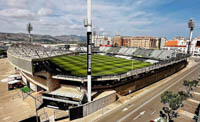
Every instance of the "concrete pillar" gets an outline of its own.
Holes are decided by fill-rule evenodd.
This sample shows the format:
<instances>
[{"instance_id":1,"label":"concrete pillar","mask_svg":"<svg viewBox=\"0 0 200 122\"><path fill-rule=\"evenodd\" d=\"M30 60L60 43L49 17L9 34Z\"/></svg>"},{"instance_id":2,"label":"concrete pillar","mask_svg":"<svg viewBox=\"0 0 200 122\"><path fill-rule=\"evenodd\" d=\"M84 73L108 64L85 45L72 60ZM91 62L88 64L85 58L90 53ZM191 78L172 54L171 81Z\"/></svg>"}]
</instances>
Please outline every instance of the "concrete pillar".
<instances>
[{"instance_id":1,"label":"concrete pillar","mask_svg":"<svg viewBox=\"0 0 200 122\"><path fill-rule=\"evenodd\" d=\"M59 80L55 79L52 79L52 75L49 73L47 73L47 83L48 91L50 92L60 87L60 83Z\"/></svg>"}]
</instances>

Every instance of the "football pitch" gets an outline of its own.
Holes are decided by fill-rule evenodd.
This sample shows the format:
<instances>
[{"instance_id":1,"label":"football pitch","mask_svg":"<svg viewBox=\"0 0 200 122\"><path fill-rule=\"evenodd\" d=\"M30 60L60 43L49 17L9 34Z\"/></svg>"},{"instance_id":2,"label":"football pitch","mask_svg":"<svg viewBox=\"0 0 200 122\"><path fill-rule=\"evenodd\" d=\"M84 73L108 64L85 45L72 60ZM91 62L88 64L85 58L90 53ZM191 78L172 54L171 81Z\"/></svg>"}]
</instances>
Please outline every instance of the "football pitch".
<instances>
[{"instance_id":1,"label":"football pitch","mask_svg":"<svg viewBox=\"0 0 200 122\"><path fill-rule=\"evenodd\" d=\"M109 56L97 55L92 55L92 75L95 76L111 75L115 75L125 73L132 70L140 68L145 67L152 65L151 63L142 62L137 60L133 60L133 68L132 65L132 60L130 60L119 58ZM87 56L85 55L79 55L73 56L75 55L71 55L69 56L64 56L56 57L51 59L52 62L60 67L70 74L67 75L82 76L86 76L87 74Z\"/></svg>"}]
</instances>

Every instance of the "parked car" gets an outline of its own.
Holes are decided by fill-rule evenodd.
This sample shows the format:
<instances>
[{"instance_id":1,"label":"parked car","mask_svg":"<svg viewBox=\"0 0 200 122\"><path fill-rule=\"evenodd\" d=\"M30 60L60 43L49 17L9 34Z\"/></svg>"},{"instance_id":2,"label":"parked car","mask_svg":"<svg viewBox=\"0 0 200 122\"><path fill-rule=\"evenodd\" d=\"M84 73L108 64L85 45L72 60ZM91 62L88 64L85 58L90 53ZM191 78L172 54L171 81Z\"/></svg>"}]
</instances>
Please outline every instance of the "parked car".
<instances>
[{"instance_id":1,"label":"parked car","mask_svg":"<svg viewBox=\"0 0 200 122\"><path fill-rule=\"evenodd\" d=\"M24 86L22 82L20 81L22 80L12 80L14 81L9 81L8 84L8 90L12 90L16 88L22 88Z\"/></svg>"}]
</instances>

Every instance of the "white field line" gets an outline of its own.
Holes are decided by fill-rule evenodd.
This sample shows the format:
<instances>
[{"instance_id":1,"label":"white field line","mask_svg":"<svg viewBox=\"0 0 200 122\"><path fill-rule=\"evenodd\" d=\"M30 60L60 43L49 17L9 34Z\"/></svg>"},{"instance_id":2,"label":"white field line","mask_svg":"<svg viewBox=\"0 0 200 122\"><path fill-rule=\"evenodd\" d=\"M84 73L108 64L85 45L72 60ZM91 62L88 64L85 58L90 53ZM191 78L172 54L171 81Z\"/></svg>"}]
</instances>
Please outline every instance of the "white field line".
<instances>
[{"instance_id":1,"label":"white field line","mask_svg":"<svg viewBox=\"0 0 200 122\"><path fill-rule=\"evenodd\" d=\"M200 67L197 66L196 68L189 72L178 80L163 90L156 95L149 99L149 100L142 104L138 107L132 111L127 114L117 121L118 122L120 122L124 120L140 109L145 106L145 105L149 103L154 99L162 94L162 93L170 88L176 84L189 75L194 71Z\"/></svg>"}]
</instances>

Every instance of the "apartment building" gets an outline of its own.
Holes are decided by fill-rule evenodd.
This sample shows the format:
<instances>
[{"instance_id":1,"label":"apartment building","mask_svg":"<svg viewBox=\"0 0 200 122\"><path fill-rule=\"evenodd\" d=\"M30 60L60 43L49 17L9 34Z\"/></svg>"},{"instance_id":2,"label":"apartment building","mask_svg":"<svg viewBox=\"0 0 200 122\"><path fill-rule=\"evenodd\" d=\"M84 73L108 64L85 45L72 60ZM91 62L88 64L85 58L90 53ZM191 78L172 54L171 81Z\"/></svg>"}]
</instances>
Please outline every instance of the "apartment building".
<instances>
[{"instance_id":1,"label":"apartment building","mask_svg":"<svg viewBox=\"0 0 200 122\"><path fill-rule=\"evenodd\" d=\"M143 37L139 37L125 36L121 36L117 35L119 36L114 36L113 39L113 46L122 47L122 46L125 47L130 47L145 48L149 49L156 48L156 49L160 48L161 42L161 38L153 37L147 37L149 36Z\"/></svg>"}]
</instances>

